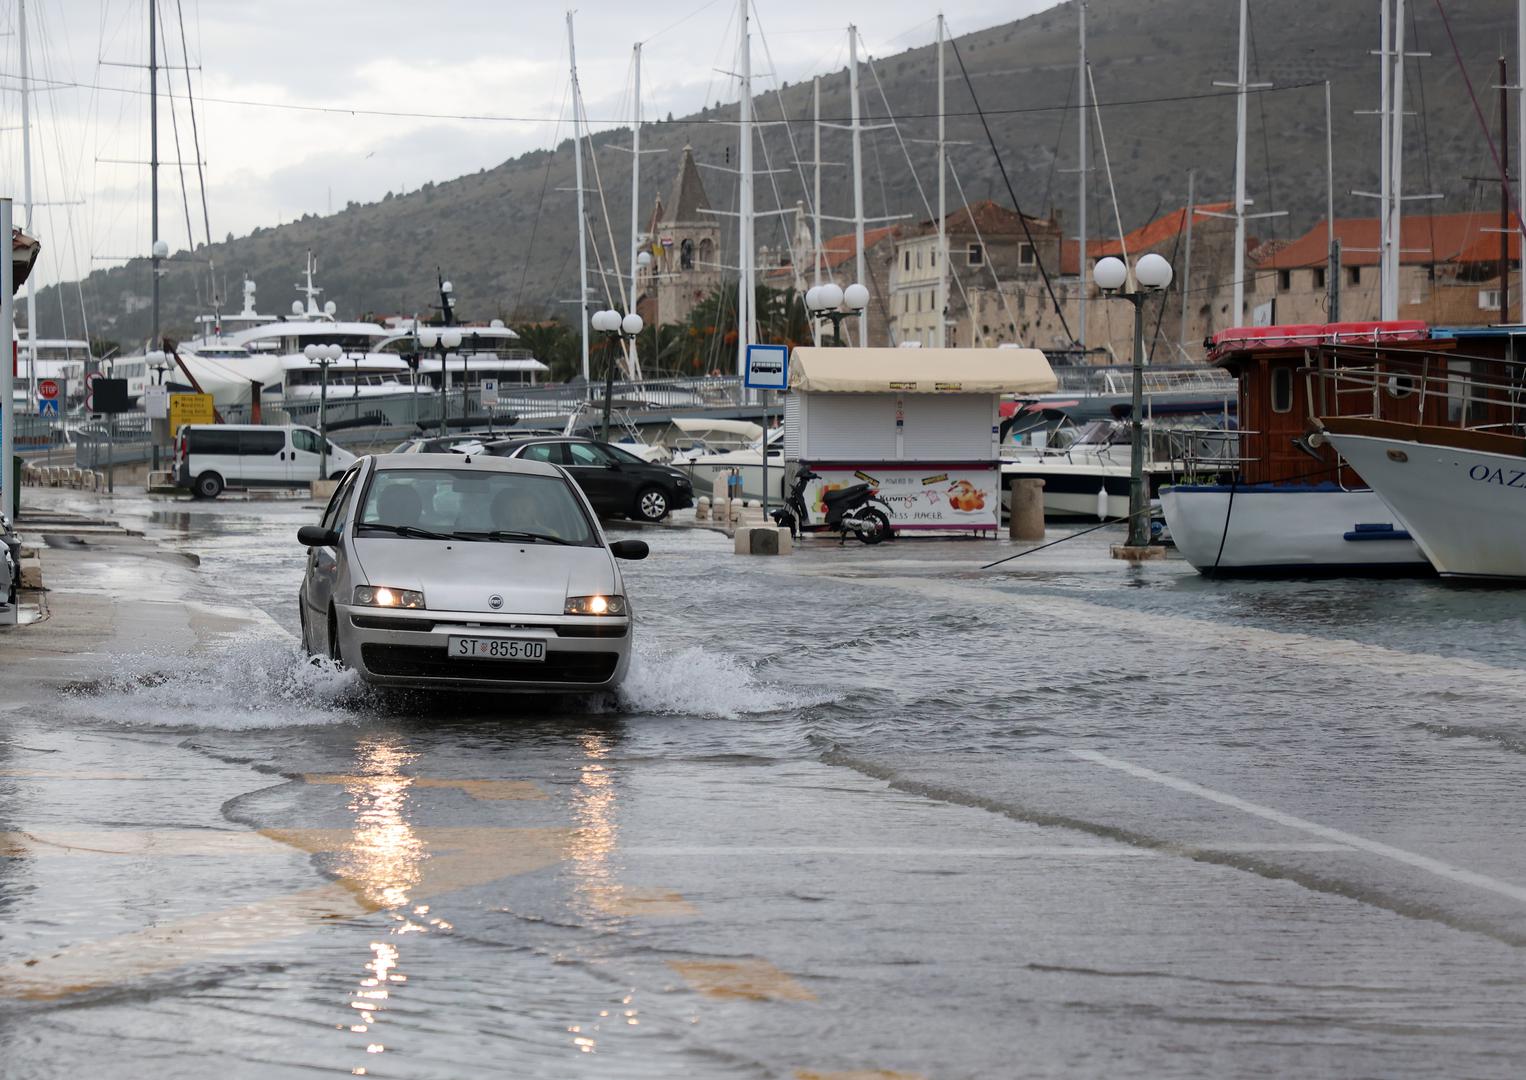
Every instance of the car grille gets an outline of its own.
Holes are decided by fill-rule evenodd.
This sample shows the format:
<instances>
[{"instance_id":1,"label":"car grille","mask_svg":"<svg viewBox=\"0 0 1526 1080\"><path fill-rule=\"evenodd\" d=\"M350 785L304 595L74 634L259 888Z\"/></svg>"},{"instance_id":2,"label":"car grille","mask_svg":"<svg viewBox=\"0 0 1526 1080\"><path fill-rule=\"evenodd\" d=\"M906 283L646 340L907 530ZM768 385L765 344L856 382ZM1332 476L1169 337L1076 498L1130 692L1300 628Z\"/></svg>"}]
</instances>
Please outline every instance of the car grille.
<instances>
[{"instance_id":1,"label":"car grille","mask_svg":"<svg viewBox=\"0 0 1526 1080\"><path fill-rule=\"evenodd\" d=\"M351 623L358 628L395 631L431 632L435 626L435 622L415 619L378 616L351 615Z\"/></svg>"},{"instance_id":2,"label":"car grille","mask_svg":"<svg viewBox=\"0 0 1526 1080\"><path fill-rule=\"evenodd\" d=\"M351 615L351 622L357 628L377 630L428 633L436 628L457 629L467 632L479 630L501 631L541 631L552 628L557 636L568 638L624 638L629 632L629 623L615 624L591 623L587 625L564 625L549 627L542 624L485 624L448 621L444 622L377 615L357 615Z\"/></svg>"},{"instance_id":3,"label":"car grille","mask_svg":"<svg viewBox=\"0 0 1526 1080\"><path fill-rule=\"evenodd\" d=\"M370 643L362 645L362 659L366 668L375 675L387 677L416 677L479 680L502 682L530 682L603 683L613 676L620 656L615 653L563 652L548 651L545 662L521 662L481 659L451 659L444 649L419 646Z\"/></svg>"}]
</instances>

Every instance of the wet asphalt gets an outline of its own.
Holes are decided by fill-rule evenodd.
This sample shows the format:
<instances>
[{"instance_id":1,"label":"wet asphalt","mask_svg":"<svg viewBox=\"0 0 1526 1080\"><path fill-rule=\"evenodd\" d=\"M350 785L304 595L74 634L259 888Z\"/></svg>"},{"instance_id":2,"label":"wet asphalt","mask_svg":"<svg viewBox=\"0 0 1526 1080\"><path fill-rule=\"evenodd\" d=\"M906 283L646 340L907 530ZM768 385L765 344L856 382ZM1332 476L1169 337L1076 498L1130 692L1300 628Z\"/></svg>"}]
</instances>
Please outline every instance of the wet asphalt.
<instances>
[{"instance_id":1,"label":"wet asphalt","mask_svg":"<svg viewBox=\"0 0 1526 1080\"><path fill-rule=\"evenodd\" d=\"M1129 568L1108 559L1106 530L987 571L980 564L1022 549L1005 541L905 541L873 548L813 542L786 559L739 559L724 536L696 530L643 530L654 556L626 571L640 623L633 675L615 700L382 695L302 659L295 646L298 528L317 515L301 502L181 502L122 496L109 513L149 537L153 551L60 552L49 566L56 617L0 645L0 1076L778 1077L894 1080L1023 1076L1517 1075L1526 1040L1526 868L1521 594L1417 581L1206 582L1177 560Z\"/></svg>"}]
</instances>

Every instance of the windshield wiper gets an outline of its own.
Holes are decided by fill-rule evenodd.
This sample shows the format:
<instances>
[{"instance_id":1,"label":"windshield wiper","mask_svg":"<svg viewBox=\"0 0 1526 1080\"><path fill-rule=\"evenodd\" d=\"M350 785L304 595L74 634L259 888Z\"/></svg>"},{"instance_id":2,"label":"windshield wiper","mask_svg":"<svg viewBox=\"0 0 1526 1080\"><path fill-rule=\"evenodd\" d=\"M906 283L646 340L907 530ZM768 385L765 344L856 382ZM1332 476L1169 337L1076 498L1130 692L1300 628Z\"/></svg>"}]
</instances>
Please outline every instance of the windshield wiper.
<instances>
[{"instance_id":1,"label":"windshield wiper","mask_svg":"<svg viewBox=\"0 0 1526 1080\"><path fill-rule=\"evenodd\" d=\"M543 541L561 545L574 546L573 542L563 538L543 533L507 530L460 532L453 535L462 538L475 539L479 538L502 542L523 541Z\"/></svg>"},{"instance_id":2,"label":"windshield wiper","mask_svg":"<svg viewBox=\"0 0 1526 1080\"><path fill-rule=\"evenodd\" d=\"M363 523L357 524L357 529L372 529L390 532L400 536L444 540L455 539L457 534L445 534L407 525L396 525L380 523Z\"/></svg>"}]
</instances>

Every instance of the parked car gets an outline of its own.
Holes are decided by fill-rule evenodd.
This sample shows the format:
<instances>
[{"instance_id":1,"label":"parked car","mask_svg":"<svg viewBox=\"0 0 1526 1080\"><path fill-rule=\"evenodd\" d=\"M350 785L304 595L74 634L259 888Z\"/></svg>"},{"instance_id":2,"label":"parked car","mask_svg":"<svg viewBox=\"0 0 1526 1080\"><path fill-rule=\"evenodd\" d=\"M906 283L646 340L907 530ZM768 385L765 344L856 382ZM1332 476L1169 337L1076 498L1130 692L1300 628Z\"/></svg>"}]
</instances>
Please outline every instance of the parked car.
<instances>
[{"instance_id":1,"label":"parked car","mask_svg":"<svg viewBox=\"0 0 1526 1080\"><path fill-rule=\"evenodd\" d=\"M278 486L302 486L321 478L323 439L315 429L297 425L182 425L177 434L173 470L177 486L187 489L200 498L215 498L227 487ZM357 458L329 440L327 455L327 478L337 479Z\"/></svg>"},{"instance_id":2,"label":"parked car","mask_svg":"<svg viewBox=\"0 0 1526 1080\"><path fill-rule=\"evenodd\" d=\"M299 599L303 647L354 670L369 683L419 687L444 686L495 691L582 691L614 688L625 677L630 657L635 619L616 559L642 559L649 549L641 540L606 541L589 501L563 471L546 462L482 455L397 454L362 457L342 478L319 523L299 529L298 540L310 550Z\"/></svg>"},{"instance_id":3,"label":"parked car","mask_svg":"<svg viewBox=\"0 0 1526 1080\"><path fill-rule=\"evenodd\" d=\"M595 509L603 517L623 516L651 522L660 521L674 510L693 506L693 487L686 473L664 464L644 461L621 447L593 439L573 437L511 438L484 446L489 455L545 462L563 467L575 479Z\"/></svg>"}]
</instances>

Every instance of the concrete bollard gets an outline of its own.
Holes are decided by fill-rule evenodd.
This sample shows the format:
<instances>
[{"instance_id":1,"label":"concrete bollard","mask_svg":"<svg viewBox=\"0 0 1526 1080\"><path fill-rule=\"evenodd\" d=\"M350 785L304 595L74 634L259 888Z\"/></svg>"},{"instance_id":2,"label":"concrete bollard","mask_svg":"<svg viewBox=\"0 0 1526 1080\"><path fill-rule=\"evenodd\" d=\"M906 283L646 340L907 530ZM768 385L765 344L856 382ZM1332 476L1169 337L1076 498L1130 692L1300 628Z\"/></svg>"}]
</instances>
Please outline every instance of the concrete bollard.
<instances>
[{"instance_id":1,"label":"concrete bollard","mask_svg":"<svg viewBox=\"0 0 1526 1080\"><path fill-rule=\"evenodd\" d=\"M792 538L789 530L785 528L758 525L737 528L734 538L734 552L739 555L779 555L792 553Z\"/></svg>"},{"instance_id":2,"label":"concrete bollard","mask_svg":"<svg viewBox=\"0 0 1526 1080\"><path fill-rule=\"evenodd\" d=\"M1045 537L1043 494L1045 483L1042 479L1014 479L1011 485L1009 501L1009 535L1011 539L1026 541L1042 541Z\"/></svg>"},{"instance_id":3,"label":"concrete bollard","mask_svg":"<svg viewBox=\"0 0 1526 1080\"><path fill-rule=\"evenodd\" d=\"M312 499L316 501L327 501L332 497L338 485L338 481L332 480L312 480L310 487L310 494Z\"/></svg>"},{"instance_id":4,"label":"concrete bollard","mask_svg":"<svg viewBox=\"0 0 1526 1080\"><path fill-rule=\"evenodd\" d=\"M709 520L711 500L708 496L700 496L696 499L695 508L695 517L696 521L702 521Z\"/></svg>"}]
</instances>

